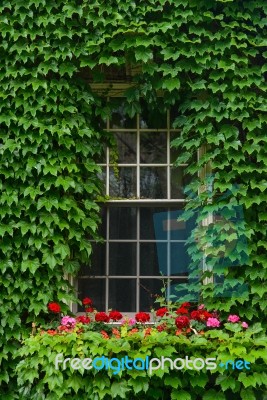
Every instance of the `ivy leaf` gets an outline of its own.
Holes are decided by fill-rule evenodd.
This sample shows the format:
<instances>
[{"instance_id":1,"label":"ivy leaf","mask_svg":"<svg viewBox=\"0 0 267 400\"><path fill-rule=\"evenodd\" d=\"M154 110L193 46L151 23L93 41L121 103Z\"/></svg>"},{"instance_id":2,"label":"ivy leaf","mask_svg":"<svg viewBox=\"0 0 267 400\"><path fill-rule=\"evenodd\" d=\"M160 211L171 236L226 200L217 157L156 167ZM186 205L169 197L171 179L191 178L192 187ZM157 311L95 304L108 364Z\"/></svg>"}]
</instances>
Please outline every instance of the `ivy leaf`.
<instances>
[{"instance_id":1,"label":"ivy leaf","mask_svg":"<svg viewBox=\"0 0 267 400\"><path fill-rule=\"evenodd\" d=\"M169 79L164 79L162 84L162 88L167 90L172 91L175 89L179 89L180 87L180 82L179 78L171 78Z\"/></svg>"}]
</instances>

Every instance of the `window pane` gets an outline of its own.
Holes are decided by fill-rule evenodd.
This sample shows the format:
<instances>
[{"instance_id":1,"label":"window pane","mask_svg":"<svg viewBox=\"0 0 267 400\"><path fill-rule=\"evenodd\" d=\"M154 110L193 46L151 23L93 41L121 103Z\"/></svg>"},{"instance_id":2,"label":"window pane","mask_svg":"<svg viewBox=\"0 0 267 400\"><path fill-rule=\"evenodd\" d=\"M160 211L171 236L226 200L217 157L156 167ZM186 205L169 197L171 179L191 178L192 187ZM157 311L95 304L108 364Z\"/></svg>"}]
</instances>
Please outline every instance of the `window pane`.
<instances>
[{"instance_id":1,"label":"window pane","mask_svg":"<svg viewBox=\"0 0 267 400\"><path fill-rule=\"evenodd\" d=\"M79 272L80 277L81 276L93 276L97 275L98 276L105 275L106 267L106 244L104 243L93 243L93 248L91 258L91 265L86 265L82 266Z\"/></svg>"},{"instance_id":2,"label":"window pane","mask_svg":"<svg viewBox=\"0 0 267 400\"><path fill-rule=\"evenodd\" d=\"M109 243L109 275L136 275L136 243Z\"/></svg>"},{"instance_id":3,"label":"window pane","mask_svg":"<svg viewBox=\"0 0 267 400\"><path fill-rule=\"evenodd\" d=\"M108 305L109 309L118 310L122 312L136 312L136 279L109 279L109 301Z\"/></svg>"},{"instance_id":4,"label":"window pane","mask_svg":"<svg viewBox=\"0 0 267 400\"><path fill-rule=\"evenodd\" d=\"M136 207L110 207L110 239L136 239L137 234L136 233Z\"/></svg>"},{"instance_id":5,"label":"window pane","mask_svg":"<svg viewBox=\"0 0 267 400\"><path fill-rule=\"evenodd\" d=\"M78 285L79 299L81 300L86 297L90 297L93 301L93 305L97 310L101 311L105 310L105 279L97 279L91 278L89 279L79 279L78 281ZM78 312L84 311L83 307L79 305L78 308Z\"/></svg>"},{"instance_id":6,"label":"window pane","mask_svg":"<svg viewBox=\"0 0 267 400\"><path fill-rule=\"evenodd\" d=\"M136 168L126 167L122 167L114 171L114 167L110 169L110 196L126 198L136 197Z\"/></svg>"},{"instance_id":7,"label":"window pane","mask_svg":"<svg viewBox=\"0 0 267 400\"><path fill-rule=\"evenodd\" d=\"M159 104L157 107L150 105L148 105L145 101L141 99L140 103L141 103L140 125L139 125L141 129L152 129L154 128L159 129L166 128L167 124L167 114ZM160 103L160 99L158 99L159 101Z\"/></svg>"},{"instance_id":8,"label":"window pane","mask_svg":"<svg viewBox=\"0 0 267 400\"><path fill-rule=\"evenodd\" d=\"M162 240L166 240L167 236L166 231L164 233L162 230L161 220L158 222L161 214L166 216L167 209L159 207L140 207L140 239L144 239L155 240L155 239Z\"/></svg>"},{"instance_id":9,"label":"window pane","mask_svg":"<svg viewBox=\"0 0 267 400\"><path fill-rule=\"evenodd\" d=\"M144 132L140 134L140 163L154 163L158 164L163 163L167 163L167 134L163 132L145 133Z\"/></svg>"},{"instance_id":10,"label":"window pane","mask_svg":"<svg viewBox=\"0 0 267 400\"><path fill-rule=\"evenodd\" d=\"M177 148L171 147L170 148L170 159L171 163L174 163L178 157L181 153ZM170 135L170 142L171 142L177 138L181 138L179 137L181 136L179 132L171 132Z\"/></svg>"},{"instance_id":11,"label":"window pane","mask_svg":"<svg viewBox=\"0 0 267 400\"><path fill-rule=\"evenodd\" d=\"M137 119L135 115L132 119L126 114L124 105L125 99L126 98L114 98L113 97L112 102L114 105L112 113L110 120L110 128L113 129L119 128L132 129L137 128Z\"/></svg>"},{"instance_id":12,"label":"window pane","mask_svg":"<svg viewBox=\"0 0 267 400\"><path fill-rule=\"evenodd\" d=\"M185 175L184 170L186 168L180 167L176 167L178 168L172 168L171 171L171 198L173 199L177 198L178 199L182 199L185 197L184 193L184 189L186 185L190 182L188 175Z\"/></svg>"},{"instance_id":13,"label":"window pane","mask_svg":"<svg viewBox=\"0 0 267 400\"><path fill-rule=\"evenodd\" d=\"M118 150L118 158L117 162L120 163L124 163L128 164L131 163L135 164L137 161L136 157L137 137L136 133L126 133L122 132L124 133L115 133L115 137L117 142ZM111 164L112 160L110 160Z\"/></svg>"},{"instance_id":14,"label":"window pane","mask_svg":"<svg viewBox=\"0 0 267 400\"><path fill-rule=\"evenodd\" d=\"M162 295L161 290L163 283L161 279L140 279L140 311L149 312L150 312L153 307L153 306L156 308L160 307L158 306L154 303L156 299L156 295Z\"/></svg>"},{"instance_id":15,"label":"window pane","mask_svg":"<svg viewBox=\"0 0 267 400\"><path fill-rule=\"evenodd\" d=\"M183 296L187 295L188 294L188 290L185 288L182 289L180 285L183 284L187 284L188 282L187 278L183 278L181 279L171 279L171 280L168 291L168 295L173 296L175 297L171 298L170 299L170 300L175 301L183 302ZM180 290L178 291L176 290L180 288Z\"/></svg>"},{"instance_id":16,"label":"window pane","mask_svg":"<svg viewBox=\"0 0 267 400\"><path fill-rule=\"evenodd\" d=\"M167 270L167 243L140 243L140 275L153 276L160 276L161 273L166 274Z\"/></svg>"},{"instance_id":17,"label":"window pane","mask_svg":"<svg viewBox=\"0 0 267 400\"><path fill-rule=\"evenodd\" d=\"M173 275L183 275L187 276L188 272L188 267L190 260L186 250L187 249L185 243L171 243L171 257L170 274Z\"/></svg>"},{"instance_id":18,"label":"window pane","mask_svg":"<svg viewBox=\"0 0 267 400\"><path fill-rule=\"evenodd\" d=\"M141 198L162 199L167 197L167 169L162 167L140 167L140 194Z\"/></svg>"},{"instance_id":19,"label":"window pane","mask_svg":"<svg viewBox=\"0 0 267 400\"><path fill-rule=\"evenodd\" d=\"M103 195L106 195L106 167L101 166L103 167L100 168L103 170L99 173L97 173L98 178L101 180L102 184L102 190L101 190Z\"/></svg>"}]
</instances>

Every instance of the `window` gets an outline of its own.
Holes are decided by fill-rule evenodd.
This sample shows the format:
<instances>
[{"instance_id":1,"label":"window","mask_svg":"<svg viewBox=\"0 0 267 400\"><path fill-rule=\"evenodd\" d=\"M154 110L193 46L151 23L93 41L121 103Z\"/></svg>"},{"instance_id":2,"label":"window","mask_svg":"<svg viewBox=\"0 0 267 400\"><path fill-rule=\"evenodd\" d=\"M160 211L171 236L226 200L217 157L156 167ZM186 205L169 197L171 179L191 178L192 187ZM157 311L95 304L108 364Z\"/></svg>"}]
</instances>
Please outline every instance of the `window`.
<instances>
[{"instance_id":1,"label":"window","mask_svg":"<svg viewBox=\"0 0 267 400\"><path fill-rule=\"evenodd\" d=\"M170 127L174 116L172 111L149 110L144 101L142 105L142 111L133 118L126 115L122 105L124 99L117 99L118 103L111 116L105 123L105 129L113 132L117 145L117 151L106 150L105 159L100 162L102 169L102 178L105 183L105 194L111 198L102 206L102 224L99 232L106 241L93 245L93 254L91 266L83 266L78 277L77 287L80 298L91 296L98 310L116 309L128 313L142 311L150 311L156 296L160 294L164 279L167 289L167 295L175 295L175 286L187 282L189 260L186 251L185 242L192 228L188 223L176 222L184 204L184 186L189 182L184 170L187 165L172 166L177 154L170 148L170 141L180 132Z\"/></svg>"}]
</instances>

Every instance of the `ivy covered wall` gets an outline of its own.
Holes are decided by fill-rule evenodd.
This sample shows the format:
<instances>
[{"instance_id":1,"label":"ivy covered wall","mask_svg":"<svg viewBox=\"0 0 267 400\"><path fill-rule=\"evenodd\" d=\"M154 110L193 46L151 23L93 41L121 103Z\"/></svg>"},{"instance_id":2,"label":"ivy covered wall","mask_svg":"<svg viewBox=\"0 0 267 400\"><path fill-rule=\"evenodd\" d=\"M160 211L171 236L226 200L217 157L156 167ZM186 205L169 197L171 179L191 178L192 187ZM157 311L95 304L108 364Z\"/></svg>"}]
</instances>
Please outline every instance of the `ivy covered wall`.
<instances>
[{"instance_id":1,"label":"ivy covered wall","mask_svg":"<svg viewBox=\"0 0 267 400\"><path fill-rule=\"evenodd\" d=\"M88 239L97 237L98 207L96 200L101 184L97 176L96 160L109 136L98 131L93 122L95 110L104 115L99 98L91 91L86 78L86 72L94 81L105 80L104 67L120 68L126 66L137 67L132 86L127 92L129 114L138 111L140 95L145 97L152 107L158 90L163 90L165 107L178 102L180 115L175 124L181 128L181 135L174 143L180 150L179 162L189 162L192 174L208 165L213 172L213 186L198 196L194 195L205 183L197 179L192 186L190 208L201 210L200 220L209 212L236 204L242 207L244 218L237 228L246 238L246 249L240 248L248 257L242 268L224 268L226 281L248 285L248 293L241 298L233 296L221 300L211 295L213 289L208 285L202 294L215 306L225 309L238 307L240 315L251 319L265 321L267 308L266 263L267 188L266 177L267 150L266 125L266 71L266 23L267 5L264 0L143 0L139 1L73 0L2 0L0 7L1 34L0 49L0 93L1 98L0 131L0 217L0 308L1 312L0 337L1 386L0 395L6 399L16 399L15 387L12 380L16 349L22 336L27 334L33 321L41 324L48 300L62 301L72 299L72 291L65 276L77 273L80 263L89 260L91 249ZM202 146L207 149L196 165L193 161L192 156ZM213 241L210 232L205 231L202 246ZM226 226L216 233L228 236ZM199 252L192 249L197 264ZM227 201L221 195L230 190Z\"/></svg>"}]
</instances>

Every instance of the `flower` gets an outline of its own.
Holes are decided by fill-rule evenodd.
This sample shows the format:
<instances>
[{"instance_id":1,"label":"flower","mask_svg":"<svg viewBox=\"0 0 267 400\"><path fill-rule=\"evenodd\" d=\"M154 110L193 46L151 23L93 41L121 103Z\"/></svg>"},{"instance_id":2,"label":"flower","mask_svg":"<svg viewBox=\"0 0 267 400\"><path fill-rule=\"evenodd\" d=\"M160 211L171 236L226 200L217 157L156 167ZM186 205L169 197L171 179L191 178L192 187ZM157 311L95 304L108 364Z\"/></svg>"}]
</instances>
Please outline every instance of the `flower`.
<instances>
[{"instance_id":1,"label":"flower","mask_svg":"<svg viewBox=\"0 0 267 400\"><path fill-rule=\"evenodd\" d=\"M122 317L123 317L121 313L117 311L111 311L109 314L109 318L114 321L118 321L122 319Z\"/></svg>"},{"instance_id":2,"label":"flower","mask_svg":"<svg viewBox=\"0 0 267 400\"><path fill-rule=\"evenodd\" d=\"M159 325L158 325L156 329L159 331L157 332L161 332L165 330L166 328L166 324L164 323Z\"/></svg>"},{"instance_id":3,"label":"flower","mask_svg":"<svg viewBox=\"0 0 267 400\"><path fill-rule=\"evenodd\" d=\"M61 325L69 327L74 327L76 324L76 319L69 316L64 316L61 320Z\"/></svg>"},{"instance_id":4,"label":"flower","mask_svg":"<svg viewBox=\"0 0 267 400\"><path fill-rule=\"evenodd\" d=\"M216 318L210 318L212 317L208 318L206 323L208 327L219 327L220 325L220 321Z\"/></svg>"},{"instance_id":5,"label":"flower","mask_svg":"<svg viewBox=\"0 0 267 400\"><path fill-rule=\"evenodd\" d=\"M54 302L50 302L47 307L48 307L48 310L54 313L60 313L61 309L60 305L58 303Z\"/></svg>"},{"instance_id":6,"label":"flower","mask_svg":"<svg viewBox=\"0 0 267 400\"><path fill-rule=\"evenodd\" d=\"M245 322L242 322L241 325L243 328L247 329L249 325Z\"/></svg>"},{"instance_id":7,"label":"flower","mask_svg":"<svg viewBox=\"0 0 267 400\"><path fill-rule=\"evenodd\" d=\"M204 310L196 310L191 312L190 317L195 320L200 321L207 320L212 317L212 314Z\"/></svg>"},{"instance_id":8,"label":"flower","mask_svg":"<svg viewBox=\"0 0 267 400\"><path fill-rule=\"evenodd\" d=\"M168 315L168 311L167 307L163 307L159 309L156 311L156 316L161 317L165 316L163 315Z\"/></svg>"},{"instance_id":9,"label":"flower","mask_svg":"<svg viewBox=\"0 0 267 400\"><path fill-rule=\"evenodd\" d=\"M239 321L240 319L240 317L236 315L229 315L228 320L230 322L235 323Z\"/></svg>"},{"instance_id":10,"label":"flower","mask_svg":"<svg viewBox=\"0 0 267 400\"><path fill-rule=\"evenodd\" d=\"M50 329L46 331L49 335L53 336L57 334L58 332L55 330Z\"/></svg>"},{"instance_id":11,"label":"flower","mask_svg":"<svg viewBox=\"0 0 267 400\"><path fill-rule=\"evenodd\" d=\"M81 323L84 324L89 324L90 322L90 318L85 316L78 316L77 318L76 316L76 321Z\"/></svg>"},{"instance_id":12,"label":"flower","mask_svg":"<svg viewBox=\"0 0 267 400\"><path fill-rule=\"evenodd\" d=\"M186 316L180 316L175 319L175 323L177 328L181 329L189 326L190 322L189 318Z\"/></svg>"},{"instance_id":13,"label":"flower","mask_svg":"<svg viewBox=\"0 0 267 400\"><path fill-rule=\"evenodd\" d=\"M135 325L137 321L136 320L135 318L130 318L129 321L128 320L130 326Z\"/></svg>"},{"instance_id":14,"label":"flower","mask_svg":"<svg viewBox=\"0 0 267 400\"><path fill-rule=\"evenodd\" d=\"M133 335L135 333L139 332L138 328L135 328L131 329L128 333L129 336Z\"/></svg>"},{"instance_id":15,"label":"flower","mask_svg":"<svg viewBox=\"0 0 267 400\"><path fill-rule=\"evenodd\" d=\"M176 314L179 314L177 315L182 314L188 314L188 309L186 309L186 308L182 306L176 310Z\"/></svg>"},{"instance_id":16,"label":"flower","mask_svg":"<svg viewBox=\"0 0 267 400\"><path fill-rule=\"evenodd\" d=\"M82 300L83 305L91 306L93 303L92 299L87 297Z\"/></svg>"},{"instance_id":17,"label":"flower","mask_svg":"<svg viewBox=\"0 0 267 400\"><path fill-rule=\"evenodd\" d=\"M186 302L182 303L181 307L183 308L187 308L191 306L191 303L189 302Z\"/></svg>"},{"instance_id":18,"label":"flower","mask_svg":"<svg viewBox=\"0 0 267 400\"><path fill-rule=\"evenodd\" d=\"M90 307L86 307L85 310L86 313L93 313L94 312L94 308Z\"/></svg>"},{"instance_id":19,"label":"flower","mask_svg":"<svg viewBox=\"0 0 267 400\"><path fill-rule=\"evenodd\" d=\"M109 322L109 316L104 312L99 312L95 314L95 321L100 322Z\"/></svg>"},{"instance_id":20,"label":"flower","mask_svg":"<svg viewBox=\"0 0 267 400\"><path fill-rule=\"evenodd\" d=\"M121 336L119 330L115 328L112 328L112 334L115 335L116 338L120 338Z\"/></svg>"},{"instance_id":21,"label":"flower","mask_svg":"<svg viewBox=\"0 0 267 400\"><path fill-rule=\"evenodd\" d=\"M107 332L103 330L100 331L102 332L100 332L103 338L105 339L109 339L109 336Z\"/></svg>"},{"instance_id":22,"label":"flower","mask_svg":"<svg viewBox=\"0 0 267 400\"><path fill-rule=\"evenodd\" d=\"M136 321L139 322L144 323L149 321L150 319L150 315L148 313L142 312L140 312L136 314L135 317Z\"/></svg>"},{"instance_id":23,"label":"flower","mask_svg":"<svg viewBox=\"0 0 267 400\"><path fill-rule=\"evenodd\" d=\"M198 307L198 310L202 310L206 307L205 306L204 304L200 304Z\"/></svg>"}]
</instances>

